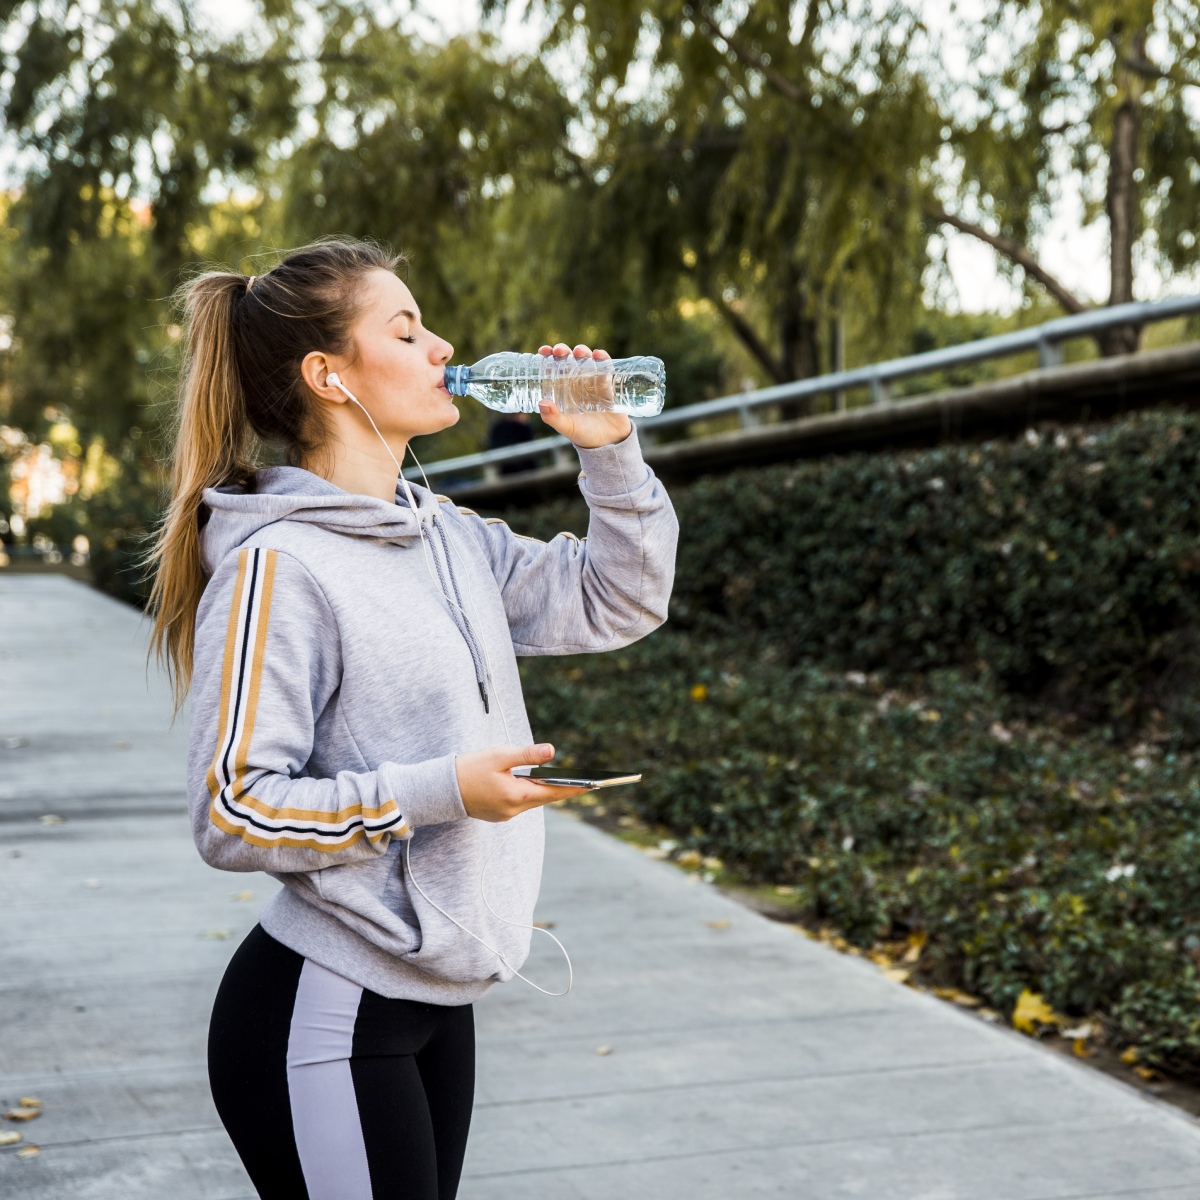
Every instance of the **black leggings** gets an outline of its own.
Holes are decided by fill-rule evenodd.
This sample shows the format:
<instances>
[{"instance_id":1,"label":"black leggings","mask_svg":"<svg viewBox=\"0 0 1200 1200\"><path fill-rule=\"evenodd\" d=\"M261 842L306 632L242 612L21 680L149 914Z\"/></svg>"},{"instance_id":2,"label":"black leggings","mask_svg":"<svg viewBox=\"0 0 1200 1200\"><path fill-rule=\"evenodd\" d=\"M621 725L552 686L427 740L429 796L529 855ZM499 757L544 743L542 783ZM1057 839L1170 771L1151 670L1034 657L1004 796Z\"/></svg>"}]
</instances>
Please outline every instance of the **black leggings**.
<instances>
[{"instance_id":1,"label":"black leggings","mask_svg":"<svg viewBox=\"0 0 1200 1200\"><path fill-rule=\"evenodd\" d=\"M256 926L237 950L219 988L210 1023L208 1057L210 1083L217 1110L262 1200L453 1200L457 1192L470 1124L474 1085L474 1031L472 1006L450 1007L381 997L301 957Z\"/></svg>"}]
</instances>

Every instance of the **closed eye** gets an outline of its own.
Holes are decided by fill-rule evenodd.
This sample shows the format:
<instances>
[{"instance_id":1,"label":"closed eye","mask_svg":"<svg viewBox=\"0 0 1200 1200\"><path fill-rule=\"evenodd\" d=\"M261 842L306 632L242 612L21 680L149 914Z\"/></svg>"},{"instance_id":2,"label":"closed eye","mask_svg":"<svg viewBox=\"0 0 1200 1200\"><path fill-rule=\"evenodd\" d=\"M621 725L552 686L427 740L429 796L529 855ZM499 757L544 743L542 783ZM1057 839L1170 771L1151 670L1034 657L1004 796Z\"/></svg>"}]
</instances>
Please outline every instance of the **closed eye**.
<instances>
[{"instance_id":1,"label":"closed eye","mask_svg":"<svg viewBox=\"0 0 1200 1200\"><path fill-rule=\"evenodd\" d=\"M407 343L411 344L415 343L415 336L400 337L399 340L403 341Z\"/></svg>"}]
</instances>

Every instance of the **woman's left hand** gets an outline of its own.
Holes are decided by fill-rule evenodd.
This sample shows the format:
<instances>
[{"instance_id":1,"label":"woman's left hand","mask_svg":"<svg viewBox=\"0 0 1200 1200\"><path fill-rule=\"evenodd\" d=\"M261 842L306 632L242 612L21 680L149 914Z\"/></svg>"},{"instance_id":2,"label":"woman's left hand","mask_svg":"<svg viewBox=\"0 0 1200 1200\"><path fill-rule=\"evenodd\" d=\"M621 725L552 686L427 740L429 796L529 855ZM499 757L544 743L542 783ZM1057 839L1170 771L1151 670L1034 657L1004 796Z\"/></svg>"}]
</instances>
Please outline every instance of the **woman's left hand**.
<instances>
[{"instance_id":1,"label":"woman's left hand","mask_svg":"<svg viewBox=\"0 0 1200 1200\"><path fill-rule=\"evenodd\" d=\"M599 412L564 415L552 401L541 401L538 411L545 423L579 447L596 448L622 441L629 435L632 427L629 417L623 413ZM573 351L563 342L554 346L544 345L538 350L541 355L563 358L570 354L580 359L590 357L597 361L607 361L611 356L600 348L593 352L587 345L577 345Z\"/></svg>"}]
</instances>

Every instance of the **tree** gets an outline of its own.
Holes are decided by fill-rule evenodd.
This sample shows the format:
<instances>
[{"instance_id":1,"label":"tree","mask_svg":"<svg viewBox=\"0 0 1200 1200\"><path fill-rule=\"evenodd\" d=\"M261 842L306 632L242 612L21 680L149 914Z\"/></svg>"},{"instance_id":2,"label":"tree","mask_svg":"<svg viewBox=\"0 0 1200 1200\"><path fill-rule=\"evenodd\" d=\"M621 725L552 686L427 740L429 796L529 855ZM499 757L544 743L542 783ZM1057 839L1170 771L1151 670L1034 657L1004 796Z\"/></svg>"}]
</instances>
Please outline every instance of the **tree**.
<instances>
[{"instance_id":1,"label":"tree","mask_svg":"<svg viewBox=\"0 0 1200 1200\"><path fill-rule=\"evenodd\" d=\"M1200 225L1200 108L1186 102L1200 93L1200 6L1188 0L1044 0L1032 9L1020 0L994 0L994 16L973 40L973 58L987 63L1010 47L1004 70L982 72L972 82L974 114L966 121L946 112L965 171L957 202L969 196L981 215L979 221L930 205L929 216L991 244L1002 258L1041 284L1067 312L1082 312L1090 303L1044 269L1037 254L1037 235L1061 195L1066 176L1077 171L1085 187L1087 220L1106 219L1109 231L1110 305L1132 301L1136 251L1165 273L1194 267L1196 230ZM1106 353L1136 349L1139 330L1126 327L1101 339ZM961 93L951 88L946 100L961 100Z\"/></svg>"},{"instance_id":2,"label":"tree","mask_svg":"<svg viewBox=\"0 0 1200 1200\"><path fill-rule=\"evenodd\" d=\"M14 343L19 349L7 362L10 419L36 430L48 409L68 412L85 440L94 435L117 441L146 424L144 406L151 397L148 369L166 340L163 304L185 262L199 258L196 229L210 226L211 185L252 179L265 154L294 124L300 86L295 48L297 20L280 13L256 35L224 39L197 22L189 3L168 9L150 0L99 0L98 4L6 4L0 9L5 43L16 46L3 63L12 78L1 105L10 143L26 166L19 197L7 220L19 236L3 284L6 311L14 314ZM211 228L198 239L212 246Z\"/></svg>"},{"instance_id":3,"label":"tree","mask_svg":"<svg viewBox=\"0 0 1200 1200\"><path fill-rule=\"evenodd\" d=\"M577 287L594 287L601 297L620 297L626 290L657 303L688 294L707 300L769 380L781 382L817 373L837 358L836 342L843 315L852 313L865 347L879 344L919 302L926 241L920 202L928 187L921 168L939 149L941 121L923 81L911 68L911 43L923 35L912 5L896 2L880 16L857 2L797 5L761 0L727 10L672 0L586 0L546 5L551 25L547 48L562 51L587 40L578 82L581 128L597 147L584 167L577 197L578 224L589 231L589 273L572 275ZM647 82L632 91L627 85L633 67Z\"/></svg>"}]
</instances>

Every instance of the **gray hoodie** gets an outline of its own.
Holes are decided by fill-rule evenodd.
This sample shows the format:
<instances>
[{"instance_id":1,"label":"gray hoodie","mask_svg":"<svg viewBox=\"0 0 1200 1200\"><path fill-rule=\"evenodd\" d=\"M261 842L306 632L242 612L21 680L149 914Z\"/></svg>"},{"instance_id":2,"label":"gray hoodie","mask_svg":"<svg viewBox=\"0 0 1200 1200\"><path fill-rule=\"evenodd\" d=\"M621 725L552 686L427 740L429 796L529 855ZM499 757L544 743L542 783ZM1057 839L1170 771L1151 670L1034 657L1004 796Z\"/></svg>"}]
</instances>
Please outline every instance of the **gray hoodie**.
<instances>
[{"instance_id":1,"label":"gray hoodie","mask_svg":"<svg viewBox=\"0 0 1200 1200\"><path fill-rule=\"evenodd\" d=\"M591 513L587 539L561 534L548 543L529 539L414 485L415 513L399 490L396 504L347 493L306 470L283 467L258 471L253 490L208 490L201 553L210 579L198 609L191 712L189 790L194 837L205 861L224 870L270 872L286 886L265 906L260 922L271 936L309 959L383 996L450 1004L470 1003L525 962L530 933L496 918L481 898L481 871L488 858L487 901L501 918L528 927L539 888L544 820L538 808L502 824L467 818L457 786L454 756L498 744L532 742L515 656L600 651L625 646L663 623L672 582L678 525L665 491L642 460L635 433L618 445L580 452L580 486ZM403 850L409 838L412 875L432 901L505 956L508 966L427 903L408 876Z\"/></svg>"}]
</instances>

